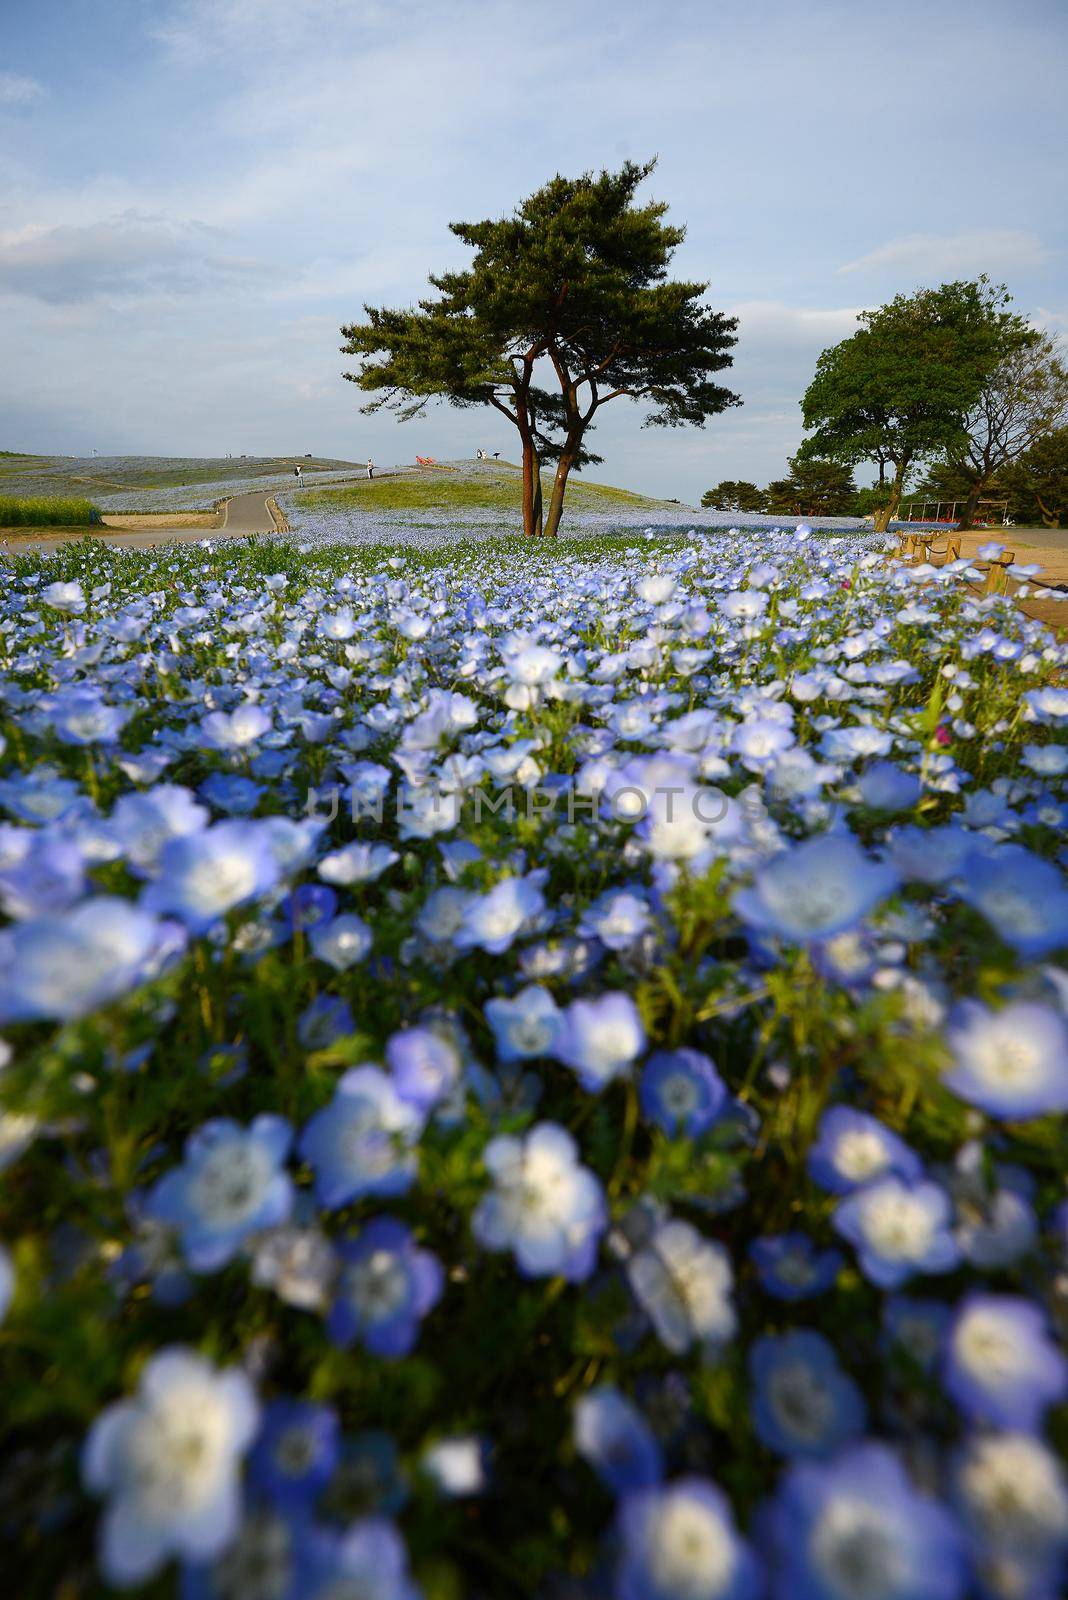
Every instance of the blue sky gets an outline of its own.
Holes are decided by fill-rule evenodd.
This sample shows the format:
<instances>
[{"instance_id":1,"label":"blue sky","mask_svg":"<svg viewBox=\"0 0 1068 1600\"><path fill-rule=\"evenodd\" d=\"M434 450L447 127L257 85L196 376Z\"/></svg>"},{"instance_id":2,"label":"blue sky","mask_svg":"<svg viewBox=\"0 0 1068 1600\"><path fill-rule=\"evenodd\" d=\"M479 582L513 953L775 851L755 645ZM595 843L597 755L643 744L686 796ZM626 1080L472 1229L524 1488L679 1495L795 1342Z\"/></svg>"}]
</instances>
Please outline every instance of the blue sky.
<instances>
[{"instance_id":1,"label":"blue sky","mask_svg":"<svg viewBox=\"0 0 1068 1600\"><path fill-rule=\"evenodd\" d=\"M417 424L360 416L358 392L341 380L338 327L368 302L409 304L423 292L427 273L464 260L447 222L503 213L547 177L659 155L650 189L689 230L675 261L681 275L709 280L709 300L741 318L733 375L746 405L698 430L640 430L641 411L616 401L592 441L606 459L594 476L689 501L722 476L776 477L801 438L799 400L820 349L852 331L856 311L919 284L988 271L1045 327L1068 331L1068 9L1062 0L906 0L891 7L862 0L666 0L657 8L631 0L437 0L3 0L0 153L0 447L61 452L208 454L314 451L383 462L515 448L504 419L439 409Z\"/></svg>"}]
</instances>

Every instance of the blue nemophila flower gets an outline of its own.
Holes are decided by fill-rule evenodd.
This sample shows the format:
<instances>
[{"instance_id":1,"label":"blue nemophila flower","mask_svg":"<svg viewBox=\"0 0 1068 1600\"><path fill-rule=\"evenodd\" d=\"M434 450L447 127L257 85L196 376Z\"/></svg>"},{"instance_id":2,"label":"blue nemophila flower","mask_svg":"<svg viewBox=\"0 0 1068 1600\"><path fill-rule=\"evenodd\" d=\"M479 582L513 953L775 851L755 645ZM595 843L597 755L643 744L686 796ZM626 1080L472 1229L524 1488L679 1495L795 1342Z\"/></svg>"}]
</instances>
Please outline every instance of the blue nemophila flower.
<instances>
[{"instance_id":1,"label":"blue nemophila flower","mask_svg":"<svg viewBox=\"0 0 1068 1600\"><path fill-rule=\"evenodd\" d=\"M1068 893L1062 873L1052 864L1018 845L1005 845L992 853L978 854L969 861L960 892L961 898L984 917L1002 939L1024 957L1035 958L1068 945Z\"/></svg>"},{"instance_id":2,"label":"blue nemophila flower","mask_svg":"<svg viewBox=\"0 0 1068 1600\"><path fill-rule=\"evenodd\" d=\"M857 787L864 805L873 809L898 812L910 809L920 799L921 785L919 777L914 773L905 772L892 761L876 761L867 767L857 781Z\"/></svg>"},{"instance_id":3,"label":"blue nemophila flower","mask_svg":"<svg viewBox=\"0 0 1068 1600\"><path fill-rule=\"evenodd\" d=\"M632 1065L645 1049L646 1036L638 1009L629 995L622 993L609 993L595 999L574 1001L563 1013L553 1048L554 1056L575 1071L582 1087L591 1093L598 1093L614 1078L629 1075Z\"/></svg>"},{"instance_id":4,"label":"blue nemophila flower","mask_svg":"<svg viewBox=\"0 0 1068 1600\"><path fill-rule=\"evenodd\" d=\"M56 581L45 586L39 594L42 602L54 609L69 615L79 615L85 611L87 602L81 583L74 581L70 582Z\"/></svg>"},{"instance_id":5,"label":"blue nemophila flower","mask_svg":"<svg viewBox=\"0 0 1068 1600\"><path fill-rule=\"evenodd\" d=\"M899 1295L887 1297L883 1310L883 1322L887 1340L923 1369L928 1371L939 1358L952 1314L950 1308L942 1301Z\"/></svg>"},{"instance_id":6,"label":"blue nemophila flower","mask_svg":"<svg viewBox=\"0 0 1068 1600\"><path fill-rule=\"evenodd\" d=\"M749 1254L756 1268L761 1285L765 1292L784 1301L798 1301L823 1294L833 1285L844 1263L840 1250L818 1248L807 1234L795 1232L754 1239L749 1247Z\"/></svg>"},{"instance_id":7,"label":"blue nemophila flower","mask_svg":"<svg viewBox=\"0 0 1068 1600\"><path fill-rule=\"evenodd\" d=\"M758 1596L762 1586L760 1571L752 1551L738 1533L728 1499L713 1483L701 1477L684 1477L660 1487L652 1487L626 1495L619 1505L615 1532L619 1550L613 1600L749 1600Z\"/></svg>"},{"instance_id":8,"label":"blue nemophila flower","mask_svg":"<svg viewBox=\"0 0 1068 1600\"><path fill-rule=\"evenodd\" d=\"M544 1121L522 1137L500 1136L490 1141L482 1156L494 1185L479 1203L471 1220L476 1240L489 1250L513 1250L520 1272L529 1277L561 1275L574 1282L588 1278L595 1265L599 1240L608 1222L604 1193L595 1175L579 1163L577 1145L564 1128Z\"/></svg>"},{"instance_id":9,"label":"blue nemophila flower","mask_svg":"<svg viewBox=\"0 0 1068 1600\"><path fill-rule=\"evenodd\" d=\"M888 1175L856 1191L840 1202L832 1218L834 1229L855 1246L862 1271L869 1280L884 1289L896 1289L916 1273L935 1274L952 1270L959 1263L960 1251L951 1229L952 1211L949 1195L936 1184L923 1181L909 1184L896 1175Z\"/></svg>"},{"instance_id":10,"label":"blue nemophila flower","mask_svg":"<svg viewBox=\"0 0 1068 1600\"><path fill-rule=\"evenodd\" d=\"M951 1016L946 1038L955 1061L943 1079L960 1098L995 1116L1010 1119L1026 1119L1068 1110L1068 1027L1060 1013L1045 1004L1020 1000L994 1011L977 1001L963 1001Z\"/></svg>"},{"instance_id":11,"label":"blue nemophila flower","mask_svg":"<svg viewBox=\"0 0 1068 1600\"><path fill-rule=\"evenodd\" d=\"M829 1463L800 1463L790 1468L781 1484L769 1525L775 1544L776 1600L938 1600L956 1600L965 1593L966 1572L962 1537L951 1515L939 1502L915 1490L894 1452L879 1444L864 1443L845 1450Z\"/></svg>"},{"instance_id":12,"label":"blue nemophila flower","mask_svg":"<svg viewBox=\"0 0 1068 1600\"><path fill-rule=\"evenodd\" d=\"M486 1002L483 1008L487 1023L493 1032L498 1060L503 1064L553 1054L560 1023L560 1012L550 992L539 985L529 985L510 998L496 997Z\"/></svg>"},{"instance_id":13,"label":"blue nemophila flower","mask_svg":"<svg viewBox=\"0 0 1068 1600\"><path fill-rule=\"evenodd\" d=\"M841 1369L833 1347L821 1334L805 1329L794 1329L782 1335L758 1338L749 1351L749 1367L754 1389L752 1412L754 1427L762 1442L775 1452L789 1456L824 1457L863 1432L867 1412L857 1384Z\"/></svg>"},{"instance_id":14,"label":"blue nemophila flower","mask_svg":"<svg viewBox=\"0 0 1068 1600\"><path fill-rule=\"evenodd\" d=\"M259 705L249 702L239 706L233 712L214 711L205 716L200 725L200 741L203 747L229 752L245 751L271 729L270 715Z\"/></svg>"},{"instance_id":15,"label":"blue nemophila flower","mask_svg":"<svg viewBox=\"0 0 1068 1600\"><path fill-rule=\"evenodd\" d=\"M813 1179L830 1193L845 1194L876 1179L892 1173L911 1182L922 1175L922 1161L902 1140L875 1117L847 1106L835 1106L826 1111L820 1121L817 1140L809 1149L808 1168Z\"/></svg>"},{"instance_id":16,"label":"blue nemophila flower","mask_svg":"<svg viewBox=\"0 0 1068 1600\"><path fill-rule=\"evenodd\" d=\"M579 922L577 931L580 936L599 939L607 948L617 952L627 949L638 940L650 925L649 907L645 899L628 890L608 890L597 898L586 910Z\"/></svg>"},{"instance_id":17,"label":"blue nemophila flower","mask_svg":"<svg viewBox=\"0 0 1068 1600\"><path fill-rule=\"evenodd\" d=\"M727 1089L710 1058L691 1047L668 1052L658 1052L649 1058L641 1074L640 1097L644 1115L669 1134L696 1138L708 1130L724 1110L727 1100Z\"/></svg>"},{"instance_id":18,"label":"blue nemophila flower","mask_svg":"<svg viewBox=\"0 0 1068 1600\"><path fill-rule=\"evenodd\" d=\"M291 1399L278 1399L270 1403L264 1411L261 1430L248 1462L249 1479L252 1485L282 1511L297 1511L310 1506L332 1477L340 1456L340 1423L333 1407Z\"/></svg>"},{"instance_id":19,"label":"blue nemophila flower","mask_svg":"<svg viewBox=\"0 0 1068 1600\"><path fill-rule=\"evenodd\" d=\"M323 857L317 867L319 876L330 884L349 887L372 882L378 879L387 868L399 859L398 854L386 845L356 841Z\"/></svg>"},{"instance_id":20,"label":"blue nemophila flower","mask_svg":"<svg viewBox=\"0 0 1068 1600\"><path fill-rule=\"evenodd\" d=\"M410 1579L407 1549L393 1523L384 1517L368 1516L351 1523L342 1531L329 1527L316 1527L304 1538L297 1580L287 1600L422 1600L422 1590Z\"/></svg>"},{"instance_id":21,"label":"blue nemophila flower","mask_svg":"<svg viewBox=\"0 0 1068 1600\"><path fill-rule=\"evenodd\" d=\"M976 1564L981 1574L990 1574L990 1595L999 1594L998 1574L1013 1575L1012 1587L1001 1584L999 1592L1026 1600L1038 1600L1063 1592L1064 1559L1068 1549L1068 1478L1058 1457L1042 1440L1022 1432L983 1433L972 1438L958 1456L955 1473L955 1497L961 1514L977 1548Z\"/></svg>"},{"instance_id":22,"label":"blue nemophila flower","mask_svg":"<svg viewBox=\"0 0 1068 1600\"><path fill-rule=\"evenodd\" d=\"M1058 685L1053 685L1026 692L1022 697L1030 719L1056 726L1068 723L1068 688Z\"/></svg>"},{"instance_id":23,"label":"blue nemophila flower","mask_svg":"<svg viewBox=\"0 0 1068 1600\"><path fill-rule=\"evenodd\" d=\"M1043 1308L1022 1297L976 1293L967 1297L958 1309L946 1342L942 1380L953 1399L970 1421L1027 1432L1038 1431L1046 1410L1068 1395L1068 1360L1051 1338Z\"/></svg>"},{"instance_id":24,"label":"blue nemophila flower","mask_svg":"<svg viewBox=\"0 0 1068 1600\"><path fill-rule=\"evenodd\" d=\"M896 872L888 864L871 860L851 836L836 834L811 839L780 853L757 871L753 888L736 891L733 903L742 920L760 934L802 944L828 938L858 924L899 885Z\"/></svg>"},{"instance_id":25,"label":"blue nemophila flower","mask_svg":"<svg viewBox=\"0 0 1068 1600\"><path fill-rule=\"evenodd\" d=\"M444 1275L439 1260L430 1252L418 1248L410 1231L392 1217L379 1217L366 1226L357 1239L341 1241L337 1248L342 1263L326 1327L332 1340L343 1347L358 1341L373 1355L393 1359L408 1355L417 1340L421 1321L437 1303L443 1291Z\"/></svg>"},{"instance_id":26,"label":"blue nemophila flower","mask_svg":"<svg viewBox=\"0 0 1068 1600\"><path fill-rule=\"evenodd\" d=\"M174 913L194 932L201 933L228 912L266 893L278 883L280 873L267 823L232 820L215 824L206 830L168 840L159 853L157 875L143 892L142 903L147 909Z\"/></svg>"},{"instance_id":27,"label":"blue nemophila flower","mask_svg":"<svg viewBox=\"0 0 1068 1600\"><path fill-rule=\"evenodd\" d=\"M239 774L216 771L210 774L198 787L197 793L215 809L232 816L245 816L254 812L264 791L264 787Z\"/></svg>"},{"instance_id":28,"label":"blue nemophila flower","mask_svg":"<svg viewBox=\"0 0 1068 1600\"><path fill-rule=\"evenodd\" d=\"M334 891L322 885L304 883L294 889L286 898L283 905L283 912L292 930L307 932L328 922L333 917L337 907L337 896Z\"/></svg>"},{"instance_id":29,"label":"blue nemophila flower","mask_svg":"<svg viewBox=\"0 0 1068 1600\"><path fill-rule=\"evenodd\" d=\"M303 1515L290 1516L266 1506L254 1505L247 1509L236 1537L220 1557L213 1561L183 1564L178 1594L181 1600L233 1600L249 1582L261 1600L294 1600L301 1546L307 1534Z\"/></svg>"},{"instance_id":30,"label":"blue nemophila flower","mask_svg":"<svg viewBox=\"0 0 1068 1600\"><path fill-rule=\"evenodd\" d=\"M683 1354L697 1343L713 1353L735 1332L736 1320L732 1297L733 1273L728 1253L721 1244L706 1239L694 1226L681 1220L669 1219L656 1226L650 1238L630 1256L626 1266L627 1279L638 1302L650 1319L661 1342L675 1354Z\"/></svg>"},{"instance_id":31,"label":"blue nemophila flower","mask_svg":"<svg viewBox=\"0 0 1068 1600\"><path fill-rule=\"evenodd\" d=\"M314 1051L328 1048L339 1040L355 1033L355 1021L350 1007L343 997L319 993L305 1009L298 1020L297 1032L299 1041L305 1050Z\"/></svg>"},{"instance_id":32,"label":"blue nemophila flower","mask_svg":"<svg viewBox=\"0 0 1068 1600\"><path fill-rule=\"evenodd\" d=\"M157 874L161 850L172 840L201 832L209 825L209 814L206 808L198 804L190 790L178 784L161 784L146 792L124 795L115 802L107 827L133 871L145 878Z\"/></svg>"},{"instance_id":33,"label":"blue nemophila flower","mask_svg":"<svg viewBox=\"0 0 1068 1600\"><path fill-rule=\"evenodd\" d=\"M353 913L345 913L312 927L308 938L314 956L339 972L346 971L364 959L373 944L371 930L361 918Z\"/></svg>"},{"instance_id":34,"label":"blue nemophila flower","mask_svg":"<svg viewBox=\"0 0 1068 1600\"><path fill-rule=\"evenodd\" d=\"M574 1438L577 1451L586 1460L609 1491L617 1495L652 1486L660 1481L663 1471L661 1451L655 1436L642 1412L613 1386L602 1385L583 1396L576 1403L574 1415Z\"/></svg>"},{"instance_id":35,"label":"blue nemophila flower","mask_svg":"<svg viewBox=\"0 0 1068 1600\"><path fill-rule=\"evenodd\" d=\"M386 1058L399 1094L425 1114L434 1106L450 1095L459 1080L461 1068L460 1056L455 1046L439 1034L427 1027L410 1027L392 1034L386 1044Z\"/></svg>"},{"instance_id":36,"label":"blue nemophila flower","mask_svg":"<svg viewBox=\"0 0 1068 1600\"><path fill-rule=\"evenodd\" d=\"M237 1533L241 1515L240 1464L258 1429L258 1406L247 1376L235 1369L217 1370L193 1352L175 1347L154 1355L143 1370L136 1395L108 1406L93 1424L86 1439L82 1460L83 1477L88 1489L109 1501L100 1534L100 1565L106 1580L123 1588L151 1579L172 1555L196 1562L211 1560L227 1548Z\"/></svg>"},{"instance_id":37,"label":"blue nemophila flower","mask_svg":"<svg viewBox=\"0 0 1068 1600\"><path fill-rule=\"evenodd\" d=\"M0 932L0 1024L40 1020L68 1021L81 1018L121 998L138 984L157 975L170 957L179 955L184 947L184 933L173 924L163 922L118 898L100 897L88 900L61 915L28 919Z\"/></svg>"},{"instance_id":38,"label":"blue nemophila flower","mask_svg":"<svg viewBox=\"0 0 1068 1600\"><path fill-rule=\"evenodd\" d=\"M540 869L520 878L505 878L485 894L469 898L463 908L460 926L454 937L455 946L461 950L479 948L491 954L499 955L509 949L516 938L531 932L545 909L545 898L541 891L548 872Z\"/></svg>"},{"instance_id":39,"label":"blue nemophila flower","mask_svg":"<svg viewBox=\"0 0 1068 1600\"><path fill-rule=\"evenodd\" d=\"M0 904L6 916L19 920L62 912L80 900L86 892L86 864L81 850L72 840L57 836L50 830L31 829L0 827Z\"/></svg>"},{"instance_id":40,"label":"blue nemophila flower","mask_svg":"<svg viewBox=\"0 0 1068 1600\"><path fill-rule=\"evenodd\" d=\"M185 1258L196 1271L213 1271L229 1262L251 1234L287 1221L293 1205L293 1184L283 1168L292 1140L291 1126L281 1117L263 1114L246 1128L228 1119L214 1119L203 1125L186 1143L183 1164L160 1178L146 1201L145 1216L178 1230Z\"/></svg>"},{"instance_id":41,"label":"blue nemophila flower","mask_svg":"<svg viewBox=\"0 0 1068 1600\"><path fill-rule=\"evenodd\" d=\"M404 1193L413 1182L417 1168L416 1146L425 1120L417 1107L401 1097L393 1081L379 1068L367 1065L348 1070L339 1082L333 1101L310 1119L299 1138L298 1152L314 1169L316 1195L321 1205L333 1210L365 1195L391 1196Z\"/></svg>"},{"instance_id":42,"label":"blue nemophila flower","mask_svg":"<svg viewBox=\"0 0 1068 1600\"><path fill-rule=\"evenodd\" d=\"M938 886L961 876L976 850L976 837L967 830L955 825L927 829L911 826L899 828L890 834L888 844L889 858L905 880Z\"/></svg>"},{"instance_id":43,"label":"blue nemophila flower","mask_svg":"<svg viewBox=\"0 0 1068 1600\"><path fill-rule=\"evenodd\" d=\"M49 712L52 732L62 743L82 747L111 744L117 740L124 726L134 714L133 707L121 707L108 704L97 688L87 685L79 685L51 697Z\"/></svg>"}]
</instances>

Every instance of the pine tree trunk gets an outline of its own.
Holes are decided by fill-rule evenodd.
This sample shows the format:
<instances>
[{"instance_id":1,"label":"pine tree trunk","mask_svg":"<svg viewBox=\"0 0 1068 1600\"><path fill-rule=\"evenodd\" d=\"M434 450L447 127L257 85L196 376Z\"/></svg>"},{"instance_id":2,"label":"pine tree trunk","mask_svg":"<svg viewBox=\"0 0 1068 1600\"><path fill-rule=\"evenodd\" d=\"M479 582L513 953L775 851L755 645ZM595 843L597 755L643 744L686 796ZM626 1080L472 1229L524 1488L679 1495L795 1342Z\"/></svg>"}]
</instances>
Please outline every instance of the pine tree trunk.
<instances>
[{"instance_id":1,"label":"pine tree trunk","mask_svg":"<svg viewBox=\"0 0 1068 1600\"><path fill-rule=\"evenodd\" d=\"M534 523L533 483L532 473L533 443L528 434L520 430L522 443L522 502L523 532L525 537L533 537L535 532Z\"/></svg>"},{"instance_id":2,"label":"pine tree trunk","mask_svg":"<svg viewBox=\"0 0 1068 1600\"><path fill-rule=\"evenodd\" d=\"M581 435L569 434L565 447L558 462L545 528L545 536L553 538L557 536L561 519L568 477L578 453Z\"/></svg>"},{"instance_id":3,"label":"pine tree trunk","mask_svg":"<svg viewBox=\"0 0 1068 1600\"><path fill-rule=\"evenodd\" d=\"M537 450L532 448L532 457L530 470L533 517L532 530L535 536L541 536L543 531L543 496L541 476L541 465Z\"/></svg>"}]
</instances>

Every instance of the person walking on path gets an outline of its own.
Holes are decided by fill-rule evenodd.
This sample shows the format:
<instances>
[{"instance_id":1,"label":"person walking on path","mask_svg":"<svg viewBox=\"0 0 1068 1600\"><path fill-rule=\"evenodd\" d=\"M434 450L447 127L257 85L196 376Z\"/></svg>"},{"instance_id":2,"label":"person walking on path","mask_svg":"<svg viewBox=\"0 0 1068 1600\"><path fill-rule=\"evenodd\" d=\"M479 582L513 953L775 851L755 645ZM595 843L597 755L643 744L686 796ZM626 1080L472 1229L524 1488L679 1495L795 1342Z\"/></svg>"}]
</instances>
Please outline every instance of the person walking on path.
<instances>
[{"instance_id":1,"label":"person walking on path","mask_svg":"<svg viewBox=\"0 0 1068 1600\"><path fill-rule=\"evenodd\" d=\"M368 480L373 479L374 473L374 465L373 460L369 459L367 463L367 476Z\"/></svg>"},{"instance_id":2,"label":"person walking on path","mask_svg":"<svg viewBox=\"0 0 1068 1600\"><path fill-rule=\"evenodd\" d=\"M294 473L297 487L302 486L302 468L299 464L294 467Z\"/></svg>"}]
</instances>

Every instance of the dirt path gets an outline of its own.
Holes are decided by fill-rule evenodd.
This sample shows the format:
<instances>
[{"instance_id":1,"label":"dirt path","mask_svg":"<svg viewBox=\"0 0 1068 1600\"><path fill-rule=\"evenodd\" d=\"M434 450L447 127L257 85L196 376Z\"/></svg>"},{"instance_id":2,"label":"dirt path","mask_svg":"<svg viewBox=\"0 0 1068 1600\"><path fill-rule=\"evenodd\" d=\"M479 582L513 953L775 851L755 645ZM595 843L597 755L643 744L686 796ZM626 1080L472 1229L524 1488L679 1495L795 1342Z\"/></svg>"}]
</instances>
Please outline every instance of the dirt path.
<instances>
[{"instance_id":1,"label":"dirt path","mask_svg":"<svg viewBox=\"0 0 1068 1600\"><path fill-rule=\"evenodd\" d=\"M154 514L112 514L103 517L104 534L95 529L44 530L40 533L13 531L0 536L0 548L19 553L52 554L63 545L85 537L101 537L107 544L129 549L157 548L171 543L275 533L280 529L269 506L275 497L260 490L231 497L223 506L221 512Z\"/></svg>"}]
</instances>

